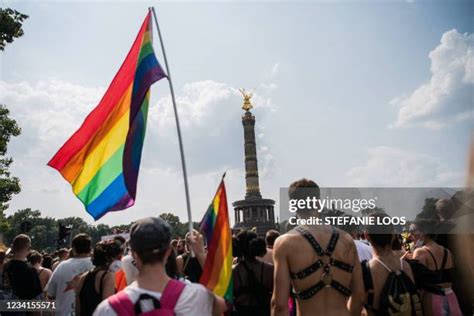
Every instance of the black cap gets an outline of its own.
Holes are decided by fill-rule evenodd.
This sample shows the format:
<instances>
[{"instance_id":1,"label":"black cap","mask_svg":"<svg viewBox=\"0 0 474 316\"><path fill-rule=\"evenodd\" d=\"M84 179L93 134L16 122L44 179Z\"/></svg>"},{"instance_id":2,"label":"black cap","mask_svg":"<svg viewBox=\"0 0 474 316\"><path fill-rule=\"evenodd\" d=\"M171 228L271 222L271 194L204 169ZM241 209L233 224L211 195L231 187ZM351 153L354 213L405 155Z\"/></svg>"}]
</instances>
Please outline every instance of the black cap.
<instances>
[{"instance_id":1,"label":"black cap","mask_svg":"<svg viewBox=\"0 0 474 316\"><path fill-rule=\"evenodd\" d=\"M171 238L171 227L167 222L159 218L151 217L139 220L132 225L130 231L130 245L132 250L139 253L150 252L159 252L169 247Z\"/></svg>"}]
</instances>

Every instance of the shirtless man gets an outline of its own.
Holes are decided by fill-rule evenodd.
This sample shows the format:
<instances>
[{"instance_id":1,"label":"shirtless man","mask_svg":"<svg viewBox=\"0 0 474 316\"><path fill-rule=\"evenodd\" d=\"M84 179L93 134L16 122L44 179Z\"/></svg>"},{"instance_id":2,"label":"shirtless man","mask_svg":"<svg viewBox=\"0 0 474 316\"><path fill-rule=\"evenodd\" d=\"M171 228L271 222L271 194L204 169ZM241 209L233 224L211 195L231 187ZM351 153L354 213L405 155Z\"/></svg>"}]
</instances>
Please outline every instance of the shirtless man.
<instances>
[{"instance_id":1,"label":"shirtless man","mask_svg":"<svg viewBox=\"0 0 474 316\"><path fill-rule=\"evenodd\" d=\"M361 271L361 267L353 240L348 234L329 226L321 225L313 226L299 226L277 239L274 246L273 257L275 266L274 273L274 288L272 300L272 316L279 316L288 315L288 300L292 289L296 292L297 300L297 315L360 315L364 296L364 290ZM289 191L290 199L320 198L320 190L316 183L310 180L302 179L291 184ZM297 216L302 219L320 215L316 209L298 209Z\"/></svg>"}]
</instances>

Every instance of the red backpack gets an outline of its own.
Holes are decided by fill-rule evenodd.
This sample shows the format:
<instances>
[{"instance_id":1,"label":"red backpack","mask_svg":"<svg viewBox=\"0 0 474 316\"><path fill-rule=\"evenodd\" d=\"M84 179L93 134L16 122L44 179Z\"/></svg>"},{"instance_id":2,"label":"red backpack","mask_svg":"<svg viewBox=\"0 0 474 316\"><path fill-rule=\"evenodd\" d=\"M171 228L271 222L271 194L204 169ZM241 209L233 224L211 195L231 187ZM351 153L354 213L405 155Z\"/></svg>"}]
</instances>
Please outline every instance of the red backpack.
<instances>
[{"instance_id":1,"label":"red backpack","mask_svg":"<svg viewBox=\"0 0 474 316\"><path fill-rule=\"evenodd\" d=\"M138 300L134 305L124 290L108 298L109 304L118 315L131 315L154 316L175 316L174 309L179 298L185 286L187 286L183 282L171 279L166 286L159 300L154 297L147 294L141 294ZM142 312L140 302L142 299L149 299L153 301L155 309L147 312Z\"/></svg>"}]
</instances>

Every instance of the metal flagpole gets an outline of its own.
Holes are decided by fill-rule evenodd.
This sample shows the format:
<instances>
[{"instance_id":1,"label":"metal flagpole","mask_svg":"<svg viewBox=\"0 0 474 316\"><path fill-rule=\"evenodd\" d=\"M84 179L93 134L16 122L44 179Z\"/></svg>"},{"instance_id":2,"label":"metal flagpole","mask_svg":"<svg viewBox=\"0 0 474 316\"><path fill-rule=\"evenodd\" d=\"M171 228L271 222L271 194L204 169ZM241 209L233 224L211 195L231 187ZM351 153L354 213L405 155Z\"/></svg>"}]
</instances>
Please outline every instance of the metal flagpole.
<instances>
[{"instance_id":1,"label":"metal flagpole","mask_svg":"<svg viewBox=\"0 0 474 316\"><path fill-rule=\"evenodd\" d=\"M185 192L187 209L189 224L189 232L192 237L193 235L193 225L191 211L189 190L188 183L186 167L182 138L177 108L175 98L174 90L168 63L164 45L161 33L155 11L153 7L149 8L152 12L159 37L165 65L166 67L167 77L169 84L173 106L174 111L179 143L183 175L184 179Z\"/></svg>"}]
</instances>

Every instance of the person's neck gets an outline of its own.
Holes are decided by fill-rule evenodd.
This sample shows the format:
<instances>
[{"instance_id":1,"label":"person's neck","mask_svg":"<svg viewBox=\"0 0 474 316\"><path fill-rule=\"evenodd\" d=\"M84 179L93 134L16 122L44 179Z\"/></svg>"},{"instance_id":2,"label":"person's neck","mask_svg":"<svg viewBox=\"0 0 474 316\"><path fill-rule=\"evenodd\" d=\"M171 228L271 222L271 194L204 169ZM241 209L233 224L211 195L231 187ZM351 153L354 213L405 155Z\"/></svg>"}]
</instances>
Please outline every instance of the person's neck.
<instances>
[{"instance_id":1,"label":"person's neck","mask_svg":"<svg viewBox=\"0 0 474 316\"><path fill-rule=\"evenodd\" d=\"M137 279L138 286L142 289L157 292L163 292L164 288L165 288L167 283L171 278L167 275L163 264L155 264L153 265L144 265L139 269L139 273Z\"/></svg>"},{"instance_id":2,"label":"person's neck","mask_svg":"<svg viewBox=\"0 0 474 316\"><path fill-rule=\"evenodd\" d=\"M34 268L39 269L41 268L41 264L39 263L37 263L33 265Z\"/></svg>"},{"instance_id":3,"label":"person's neck","mask_svg":"<svg viewBox=\"0 0 474 316\"><path fill-rule=\"evenodd\" d=\"M17 254L19 255L14 255L12 256L12 260L26 261L26 255Z\"/></svg>"},{"instance_id":4,"label":"person's neck","mask_svg":"<svg viewBox=\"0 0 474 316\"><path fill-rule=\"evenodd\" d=\"M87 258L91 256L87 253L88 254L78 254L71 258Z\"/></svg>"},{"instance_id":5,"label":"person's neck","mask_svg":"<svg viewBox=\"0 0 474 316\"><path fill-rule=\"evenodd\" d=\"M435 242L431 239L427 238L425 238L423 242L424 247L425 246L429 246L429 245L434 243Z\"/></svg>"},{"instance_id":6,"label":"person's neck","mask_svg":"<svg viewBox=\"0 0 474 316\"><path fill-rule=\"evenodd\" d=\"M319 217L319 213L317 212L303 211L299 211L301 212L296 213L297 217L301 219L309 219L315 217Z\"/></svg>"},{"instance_id":7,"label":"person's neck","mask_svg":"<svg viewBox=\"0 0 474 316\"><path fill-rule=\"evenodd\" d=\"M108 270L108 267L103 265L99 265L101 266L96 266L94 269L94 271L107 270Z\"/></svg>"},{"instance_id":8,"label":"person's neck","mask_svg":"<svg viewBox=\"0 0 474 316\"><path fill-rule=\"evenodd\" d=\"M393 250L390 248L392 247L387 247L381 248L377 247L373 247L373 252L374 256L379 257L387 257L393 255Z\"/></svg>"}]
</instances>

